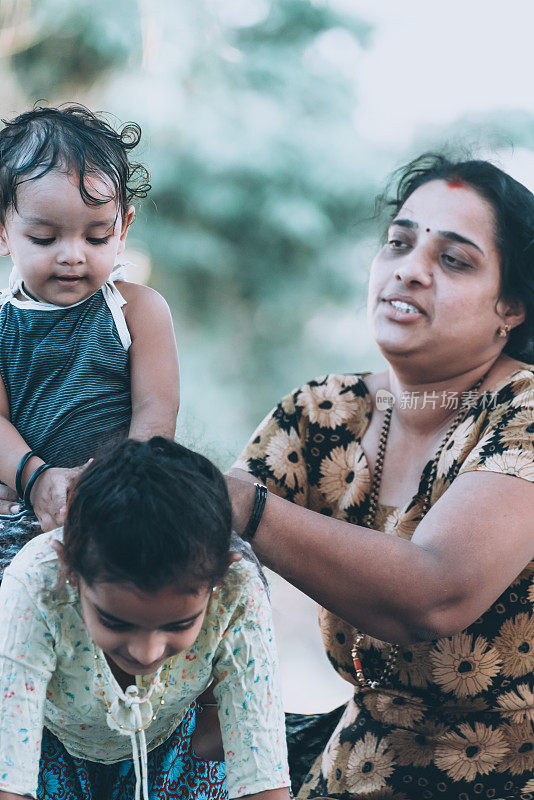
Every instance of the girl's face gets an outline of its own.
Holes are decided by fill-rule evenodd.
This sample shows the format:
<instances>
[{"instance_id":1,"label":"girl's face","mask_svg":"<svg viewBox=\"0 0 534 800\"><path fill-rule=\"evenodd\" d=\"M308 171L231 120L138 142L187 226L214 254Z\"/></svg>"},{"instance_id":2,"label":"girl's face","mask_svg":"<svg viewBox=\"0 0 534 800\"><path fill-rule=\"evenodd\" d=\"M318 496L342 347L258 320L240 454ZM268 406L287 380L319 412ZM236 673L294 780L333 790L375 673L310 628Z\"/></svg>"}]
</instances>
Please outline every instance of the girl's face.
<instances>
[{"instance_id":1,"label":"girl's face","mask_svg":"<svg viewBox=\"0 0 534 800\"><path fill-rule=\"evenodd\" d=\"M123 671L132 675L152 674L170 657L190 648L200 632L212 592L205 585L195 593L181 593L174 585L165 587L153 593L146 593L131 584L97 582L91 586L79 578L79 593L87 631L97 646Z\"/></svg>"},{"instance_id":2,"label":"girl's face","mask_svg":"<svg viewBox=\"0 0 534 800\"><path fill-rule=\"evenodd\" d=\"M370 280L368 310L371 327L378 345L388 360L397 365L408 364L420 370L422 374L434 373L439 380L496 359L507 339L498 337L498 329L506 323L512 328L524 320L524 312L520 304L509 304L500 298L500 259L495 240L495 222L493 209L475 190L464 184L435 180L422 185L409 197L389 227L388 240L373 261Z\"/></svg>"},{"instance_id":3,"label":"girl's face","mask_svg":"<svg viewBox=\"0 0 534 800\"><path fill-rule=\"evenodd\" d=\"M69 174L53 169L40 178L22 183L17 190L17 209L8 209L4 225L0 227L0 255L10 255L29 293L39 300L62 306L80 302L93 294L107 281L115 263L116 256L123 251L128 227L134 215L134 209L130 206L124 219L121 219L116 200L112 199L98 206L86 205L80 194L77 175ZM90 193L95 196L110 197L110 185L104 179L95 176L85 179Z\"/></svg>"}]
</instances>

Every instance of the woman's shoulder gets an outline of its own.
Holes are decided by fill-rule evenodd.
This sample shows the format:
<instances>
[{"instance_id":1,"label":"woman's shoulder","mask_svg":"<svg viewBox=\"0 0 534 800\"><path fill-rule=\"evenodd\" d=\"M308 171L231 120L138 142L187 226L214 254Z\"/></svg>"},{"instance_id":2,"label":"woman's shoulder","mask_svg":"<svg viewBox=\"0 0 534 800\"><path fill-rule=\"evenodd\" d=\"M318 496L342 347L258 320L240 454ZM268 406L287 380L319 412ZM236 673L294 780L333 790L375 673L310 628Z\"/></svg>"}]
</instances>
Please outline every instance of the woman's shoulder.
<instances>
[{"instance_id":1,"label":"woman's shoulder","mask_svg":"<svg viewBox=\"0 0 534 800\"><path fill-rule=\"evenodd\" d=\"M491 397L493 409L497 409L510 405L516 408L524 406L534 409L534 365L515 361L510 364L504 375L499 376L487 390L487 394Z\"/></svg>"},{"instance_id":2,"label":"woman's shoulder","mask_svg":"<svg viewBox=\"0 0 534 800\"><path fill-rule=\"evenodd\" d=\"M366 382L367 376L360 373L329 373L310 380L293 391L281 401L280 406L287 414L293 410L312 424L325 428L335 428L347 421L356 417L364 417L369 414L371 401L371 394Z\"/></svg>"}]
</instances>

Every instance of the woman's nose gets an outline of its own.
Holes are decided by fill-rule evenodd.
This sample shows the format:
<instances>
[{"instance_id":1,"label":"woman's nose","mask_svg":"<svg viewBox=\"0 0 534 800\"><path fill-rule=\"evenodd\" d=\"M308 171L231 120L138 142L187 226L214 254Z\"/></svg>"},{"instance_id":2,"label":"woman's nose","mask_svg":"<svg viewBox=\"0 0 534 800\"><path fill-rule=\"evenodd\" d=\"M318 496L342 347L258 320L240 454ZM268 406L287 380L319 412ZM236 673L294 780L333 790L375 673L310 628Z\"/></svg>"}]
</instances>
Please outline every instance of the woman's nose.
<instances>
[{"instance_id":1,"label":"woman's nose","mask_svg":"<svg viewBox=\"0 0 534 800\"><path fill-rule=\"evenodd\" d=\"M397 280L401 281L406 285L411 285L415 283L425 286L429 286L433 279L433 265L429 254L422 248L415 247L398 262L394 275Z\"/></svg>"},{"instance_id":2,"label":"woman's nose","mask_svg":"<svg viewBox=\"0 0 534 800\"><path fill-rule=\"evenodd\" d=\"M131 659L143 666L150 666L164 658L167 651L167 643L165 635L160 632L153 632L146 634L137 636L128 642L128 653Z\"/></svg>"}]
</instances>

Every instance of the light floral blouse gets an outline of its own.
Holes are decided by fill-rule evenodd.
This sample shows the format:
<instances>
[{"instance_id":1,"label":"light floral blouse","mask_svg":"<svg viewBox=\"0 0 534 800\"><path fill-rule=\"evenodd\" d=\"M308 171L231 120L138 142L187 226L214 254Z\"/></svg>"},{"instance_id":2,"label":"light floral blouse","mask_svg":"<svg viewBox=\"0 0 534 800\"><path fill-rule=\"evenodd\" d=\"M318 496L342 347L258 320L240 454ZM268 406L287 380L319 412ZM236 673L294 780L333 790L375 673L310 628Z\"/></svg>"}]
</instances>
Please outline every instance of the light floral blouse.
<instances>
[{"instance_id":1,"label":"light floral blouse","mask_svg":"<svg viewBox=\"0 0 534 800\"><path fill-rule=\"evenodd\" d=\"M18 794L36 794L43 724L60 740L71 755L104 764L132 758L130 738L108 728L102 688L118 686L105 658L99 658L103 679L97 680L93 644L86 630L77 591L58 580L59 562L51 543L61 532L37 536L20 551L6 571L0 590L0 789ZM213 680L226 760L227 784L230 798L289 785L283 713L269 601L254 566L241 562L232 564L223 582L210 600L203 626L192 648L175 656L163 707L145 733L149 752L168 738L177 727L192 702ZM138 686L150 685L151 676L137 676ZM159 705L156 693L154 708Z\"/></svg>"},{"instance_id":2,"label":"light floral blouse","mask_svg":"<svg viewBox=\"0 0 534 800\"><path fill-rule=\"evenodd\" d=\"M318 757L300 791L299 798L353 798L373 800L470 800L474 798L534 798L534 561L530 562L494 604L466 630L450 637L400 648L391 678L374 689L359 689L350 650L356 633L350 625L322 608L319 613L321 631L328 657L339 674L354 686L354 694L324 752ZM370 474L361 442L372 415L371 398L363 379L357 375L329 375L313 380L286 396L255 431L238 464L266 483L268 489L300 505L344 521L361 524L369 507ZM430 501L433 505L459 475L472 471L490 471L534 482L534 368L526 366L510 377L493 395L480 396L441 452ZM379 505L375 521L376 529L409 540L420 521L431 465L430 461L423 471L417 493L402 509ZM359 646L365 677L379 679L391 650L388 644L366 635ZM502 497L502 536L506 536L506 493ZM451 398L436 396L435 402L449 402Z\"/></svg>"}]
</instances>

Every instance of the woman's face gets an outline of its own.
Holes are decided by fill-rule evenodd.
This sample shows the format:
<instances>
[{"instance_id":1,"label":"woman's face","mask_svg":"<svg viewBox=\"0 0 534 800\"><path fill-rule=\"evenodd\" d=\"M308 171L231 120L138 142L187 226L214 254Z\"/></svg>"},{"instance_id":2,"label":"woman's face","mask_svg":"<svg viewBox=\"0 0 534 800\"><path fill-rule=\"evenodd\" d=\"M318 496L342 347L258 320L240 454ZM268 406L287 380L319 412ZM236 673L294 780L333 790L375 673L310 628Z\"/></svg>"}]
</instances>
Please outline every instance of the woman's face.
<instances>
[{"instance_id":1,"label":"woman's face","mask_svg":"<svg viewBox=\"0 0 534 800\"><path fill-rule=\"evenodd\" d=\"M381 351L391 363L439 380L477 367L496 358L507 340L498 336L498 329L506 323L512 327L524 319L521 309L515 314L504 300L500 300L500 259L495 240L496 225L492 206L473 189L458 181L435 180L422 185L408 198L389 227L387 241L372 263L369 291L368 312L371 328Z\"/></svg>"}]
</instances>

